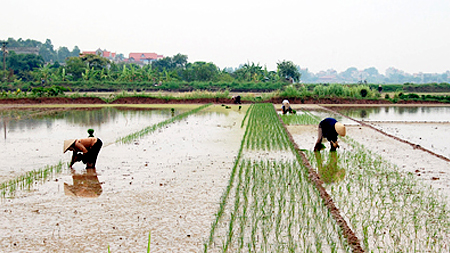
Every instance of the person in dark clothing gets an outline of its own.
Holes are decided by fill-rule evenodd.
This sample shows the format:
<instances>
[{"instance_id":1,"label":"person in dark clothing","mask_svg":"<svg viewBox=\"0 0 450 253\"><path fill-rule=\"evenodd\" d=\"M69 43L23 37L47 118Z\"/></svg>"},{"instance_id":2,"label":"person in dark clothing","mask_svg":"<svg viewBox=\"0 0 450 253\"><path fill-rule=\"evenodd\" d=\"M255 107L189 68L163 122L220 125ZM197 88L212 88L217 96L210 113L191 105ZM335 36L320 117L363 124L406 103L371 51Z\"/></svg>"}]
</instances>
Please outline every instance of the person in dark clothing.
<instances>
[{"instance_id":1,"label":"person in dark clothing","mask_svg":"<svg viewBox=\"0 0 450 253\"><path fill-rule=\"evenodd\" d=\"M70 168L72 168L73 164L76 162L82 161L86 166L86 168L95 168L95 166L98 155L103 143L99 138L93 137L90 137L82 139L75 139L65 140L63 150L65 154L68 150L73 151L72 159L70 164Z\"/></svg>"},{"instance_id":2,"label":"person in dark clothing","mask_svg":"<svg viewBox=\"0 0 450 253\"><path fill-rule=\"evenodd\" d=\"M333 118L326 118L319 123L318 132L318 138L314 148L314 151L320 151L322 148L322 139L325 138L329 141L331 146L330 151L336 151L336 148L340 147L339 146L337 141L338 139L338 135L344 137L346 134L346 129L344 125Z\"/></svg>"},{"instance_id":3,"label":"person in dark clothing","mask_svg":"<svg viewBox=\"0 0 450 253\"><path fill-rule=\"evenodd\" d=\"M239 95L235 96L233 96L232 99L235 105L236 104L241 104L241 96Z\"/></svg>"}]
</instances>

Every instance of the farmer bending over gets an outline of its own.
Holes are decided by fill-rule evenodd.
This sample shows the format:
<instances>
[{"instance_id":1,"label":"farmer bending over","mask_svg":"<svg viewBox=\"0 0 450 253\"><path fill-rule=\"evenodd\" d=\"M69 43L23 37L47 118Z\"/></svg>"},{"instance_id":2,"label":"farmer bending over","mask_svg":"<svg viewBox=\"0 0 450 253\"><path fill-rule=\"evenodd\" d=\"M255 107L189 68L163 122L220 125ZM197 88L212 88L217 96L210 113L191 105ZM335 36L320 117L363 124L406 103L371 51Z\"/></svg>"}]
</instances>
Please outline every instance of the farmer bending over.
<instances>
[{"instance_id":1,"label":"farmer bending over","mask_svg":"<svg viewBox=\"0 0 450 253\"><path fill-rule=\"evenodd\" d=\"M64 141L64 148L63 150L65 154L68 150L73 151L72 159L70 164L70 168L72 168L73 164L76 162L82 161L86 166L86 168L95 168L96 161L100 150L102 146L102 142L99 138L95 137L90 137L82 139L72 139Z\"/></svg>"},{"instance_id":2,"label":"farmer bending over","mask_svg":"<svg viewBox=\"0 0 450 253\"><path fill-rule=\"evenodd\" d=\"M293 113L293 111L288 100L286 99L282 101L282 110L283 114L286 114L289 110L289 113Z\"/></svg>"},{"instance_id":3,"label":"farmer bending over","mask_svg":"<svg viewBox=\"0 0 450 253\"><path fill-rule=\"evenodd\" d=\"M241 96L239 95L235 96L233 96L232 99L234 104L241 104Z\"/></svg>"},{"instance_id":4,"label":"farmer bending over","mask_svg":"<svg viewBox=\"0 0 450 253\"><path fill-rule=\"evenodd\" d=\"M346 135L346 129L344 125L333 118L326 118L319 123L318 132L318 138L314 148L314 151L320 151L322 148L322 139L325 138L329 141L331 146L330 151L336 151L336 148L340 147L339 146L337 140L339 135L343 137Z\"/></svg>"}]
</instances>

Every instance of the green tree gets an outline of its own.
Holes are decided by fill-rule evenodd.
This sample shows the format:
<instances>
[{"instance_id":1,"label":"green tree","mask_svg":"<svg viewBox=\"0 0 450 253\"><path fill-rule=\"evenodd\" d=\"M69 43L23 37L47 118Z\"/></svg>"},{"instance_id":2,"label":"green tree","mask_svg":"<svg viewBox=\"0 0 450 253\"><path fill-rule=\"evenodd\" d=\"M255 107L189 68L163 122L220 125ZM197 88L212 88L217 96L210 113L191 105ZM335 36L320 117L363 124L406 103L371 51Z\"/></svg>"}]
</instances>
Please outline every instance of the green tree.
<instances>
[{"instance_id":1,"label":"green tree","mask_svg":"<svg viewBox=\"0 0 450 253\"><path fill-rule=\"evenodd\" d=\"M284 61L277 63L277 71L280 77L284 77L284 78L288 79L292 78L295 82L298 82L300 79L301 75L298 69L294 64L292 61L288 61L284 60Z\"/></svg>"},{"instance_id":2,"label":"green tree","mask_svg":"<svg viewBox=\"0 0 450 253\"><path fill-rule=\"evenodd\" d=\"M175 66L175 68L182 68L182 69L186 66L188 57L187 55L183 55L179 53L180 54L174 55L172 59L173 63Z\"/></svg>"},{"instance_id":3,"label":"green tree","mask_svg":"<svg viewBox=\"0 0 450 253\"><path fill-rule=\"evenodd\" d=\"M78 57L79 56L81 51L78 47L79 46L74 46L74 48L70 54L70 56Z\"/></svg>"},{"instance_id":4,"label":"green tree","mask_svg":"<svg viewBox=\"0 0 450 253\"><path fill-rule=\"evenodd\" d=\"M43 58L41 56L32 54L17 54L13 51L11 51L6 58L6 68L12 70L14 74L20 79L26 81L30 81L34 79L32 71L39 68L44 62Z\"/></svg>"},{"instance_id":5,"label":"green tree","mask_svg":"<svg viewBox=\"0 0 450 253\"><path fill-rule=\"evenodd\" d=\"M87 64L82 61L80 57L70 57L66 59L66 75L71 76L71 79L75 81L78 80L82 79L82 75L88 67Z\"/></svg>"},{"instance_id":6,"label":"green tree","mask_svg":"<svg viewBox=\"0 0 450 253\"><path fill-rule=\"evenodd\" d=\"M248 81L260 81L264 79L264 72L261 65L253 63L247 63L245 64L234 72L234 76L239 80Z\"/></svg>"},{"instance_id":7,"label":"green tree","mask_svg":"<svg viewBox=\"0 0 450 253\"><path fill-rule=\"evenodd\" d=\"M40 46L39 55L41 55L43 58L45 62L50 62L57 61L57 55L53 48L53 46L50 39L47 39L45 43Z\"/></svg>"},{"instance_id":8,"label":"green tree","mask_svg":"<svg viewBox=\"0 0 450 253\"><path fill-rule=\"evenodd\" d=\"M175 65L171 57L165 57L161 59L151 62L153 63L151 64L153 68L157 69L157 71L161 72L165 70L171 70L175 68Z\"/></svg>"},{"instance_id":9,"label":"green tree","mask_svg":"<svg viewBox=\"0 0 450 253\"><path fill-rule=\"evenodd\" d=\"M35 78L38 80L45 80L43 81L47 82L51 75L52 70L51 72L50 64L42 64L39 69L38 68L35 72Z\"/></svg>"},{"instance_id":10,"label":"green tree","mask_svg":"<svg viewBox=\"0 0 450 253\"><path fill-rule=\"evenodd\" d=\"M98 55L92 54L88 54L80 57L80 58L83 62L89 66L89 69L93 68L95 70L100 70L108 67L111 62L107 59Z\"/></svg>"},{"instance_id":11,"label":"green tree","mask_svg":"<svg viewBox=\"0 0 450 253\"><path fill-rule=\"evenodd\" d=\"M219 68L218 70L217 66L212 63L200 62L195 62L193 63L189 63L186 65L186 69L183 73L183 79L187 81L211 81L215 80L219 73Z\"/></svg>"},{"instance_id":12,"label":"green tree","mask_svg":"<svg viewBox=\"0 0 450 253\"><path fill-rule=\"evenodd\" d=\"M59 62L65 62L65 59L71 56L71 52L69 51L67 47L60 47L57 51L57 58Z\"/></svg>"}]
</instances>

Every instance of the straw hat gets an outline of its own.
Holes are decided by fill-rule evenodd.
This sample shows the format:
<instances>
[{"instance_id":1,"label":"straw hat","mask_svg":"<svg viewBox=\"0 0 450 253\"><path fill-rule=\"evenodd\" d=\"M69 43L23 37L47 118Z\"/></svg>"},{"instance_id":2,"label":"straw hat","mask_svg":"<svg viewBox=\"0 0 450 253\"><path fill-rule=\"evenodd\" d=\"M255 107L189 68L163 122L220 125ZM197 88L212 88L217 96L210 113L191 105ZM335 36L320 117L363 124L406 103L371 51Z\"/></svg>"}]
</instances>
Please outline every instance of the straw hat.
<instances>
[{"instance_id":1,"label":"straw hat","mask_svg":"<svg viewBox=\"0 0 450 253\"><path fill-rule=\"evenodd\" d=\"M346 135L346 129L344 125L342 123L338 122L335 125L335 129L338 134L343 137Z\"/></svg>"},{"instance_id":2,"label":"straw hat","mask_svg":"<svg viewBox=\"0 0 450 253\"><path fill-rule=\"evenodd\" d=\"M64 143L63 150L64 154L69 148L76 140L77 139L68 139L70 140L65 140Z\"/></svg>"}]
</instances>

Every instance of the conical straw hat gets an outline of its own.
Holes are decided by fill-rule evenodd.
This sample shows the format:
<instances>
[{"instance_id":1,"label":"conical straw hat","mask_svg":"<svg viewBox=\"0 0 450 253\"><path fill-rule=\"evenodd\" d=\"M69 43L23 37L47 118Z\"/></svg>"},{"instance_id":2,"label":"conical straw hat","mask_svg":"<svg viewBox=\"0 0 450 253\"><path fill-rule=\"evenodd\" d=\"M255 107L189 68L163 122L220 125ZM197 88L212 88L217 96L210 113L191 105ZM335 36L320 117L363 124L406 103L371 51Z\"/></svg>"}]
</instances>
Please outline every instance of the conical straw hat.
<instances>
[{"instance_id":1,"label":"conical straw hat","mask_svg":"<svg viewBox=\"0 0 450 253\"><path fill-rule=\"evenodd\" d=\"M64 143L63 150L64 154L68 149L75 141L77 139L68 139L70 140L65 140Z\"/></svg>"},{"instance_id":2,"label":"conical straw hat","mask_svg":"<svg viewBox=\"0 0 450 253\"><path fill-rule=\"evenodd\" d=\"M338 134L343 137L346 135L346 129L344 125L342 123L338 122L335 125L335 129Z\"/></svg>"}]
</instances>

